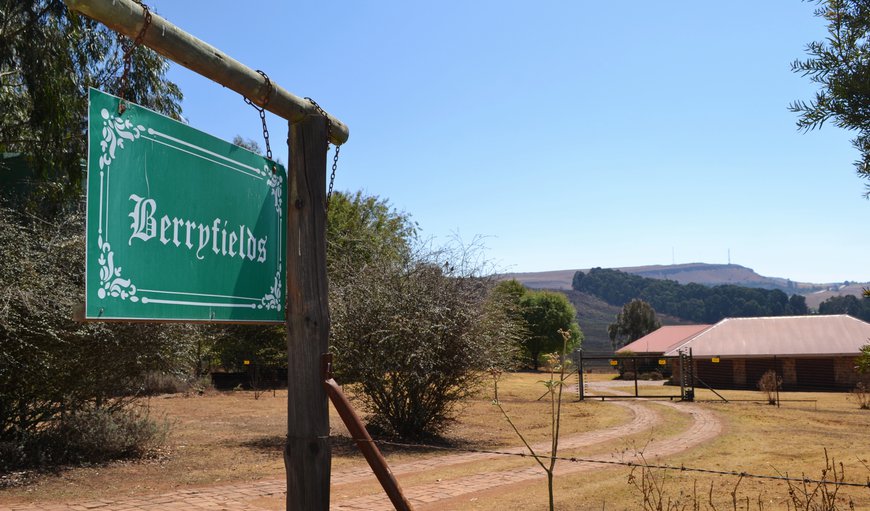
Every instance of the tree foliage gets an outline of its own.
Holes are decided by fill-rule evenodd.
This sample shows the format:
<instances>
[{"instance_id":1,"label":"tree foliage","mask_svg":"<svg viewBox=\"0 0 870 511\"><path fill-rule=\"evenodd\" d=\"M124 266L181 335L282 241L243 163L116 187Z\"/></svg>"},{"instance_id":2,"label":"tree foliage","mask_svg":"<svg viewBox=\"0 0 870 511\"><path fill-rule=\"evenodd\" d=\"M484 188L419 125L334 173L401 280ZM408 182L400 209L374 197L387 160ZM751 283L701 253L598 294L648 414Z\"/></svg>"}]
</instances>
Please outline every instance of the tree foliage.
<instances>
[{"instance_id":1,"label":"tree foliage","mask_svg":"<svg viewBox=\"0 0 870 511\"><path fill-rule=\"evenodd\" d=\"M511 279L507 280L501 281L493 288L493 293L508 302L515 303L518 307L523 297L528 293L528 289L521 283L515 279Z\"/></svg>"},{"instance_id":2,"label":"tree foliage","mask_svg":"<svg viewBox=\"0 0 870 511\"><path fill-rule=\"evenodd\" d=\"M709 287L693 283L683 285L675 281L648 278L612 269L594 268L587 273L575 272L572 285L575 290L597 296L606 302L620 307L634 299L640 299L650 304L656 311L700 323L715 323L726 317L749 317L795 315L807 313L806 304L802 297L789 296L782 291L727 285Z\"/></svg>"},{"instance_id":3,"label":"tree foliage","mask_svg":"<svg viewBox=\"0 0 870 511\"><path fill-rule=\"evenodd\" d=\"M330 199L327 227L327 264L330 283L339 283L352 276L358 268L379 260L397 262L406 260L410 257L412 245L417 235L417 224L411 220L410 216L393 208L388 200L373 196L368 196L359 191L353 194L342 192L335 192Z\"/></svg>"},{"instance_id":4,"label":"tree foliage","mask_svg":"<svg viewBox=\"0 0 870 511\"><path fill-rule=\"evenodd\" d=\"M0 444L7 446L34 446L33 438L60 429L80 413L90 413L95 409L121 410L127 403L126 397L141 392L145 374L151 371L173 371L186 366L186 327L136 323L77 323L72 320L73 311L84 295L84 219L77 215L62 222L34 221L5 209L0 209L0 364ZM40 463L45 453L19 451L8 462L23 465Z\"/></svg>"},{"instance_id":5,"label":"tree foliage","mask_svg":"<svg viewBox=\"0 0 870 511\"><path fill-rule=\"evenodd\" d=\"M859 373L864 374L870 373L870 344L866 344L861 347L859 358L857 356L856 363L856 368Z\"/></svg>"},{"instance_id":6,"label":"tree foliage","mask_svg":"<svg viewBox=\"0 0 870 511\"><path fill-rule=\"evenodd\" d=\"M80 195L82 175L80 163L86 156L87 89L93 87L115 94L119 92L123 53L128 42L101 24L69 12L61 0L0 0L0 152L19 152L28 155L32 166L43 179L40 196L48 194L55 199ZM169 64L148 48L138 47L133 52L126 99L175 118L180 118L182 93L177 86L164 77Z\"/></svg>"},{"instance_id":7,"label":"tree foliage","mask_svg":"<svg viewBox=\"0 0 870 511\"><path fill-rule=\"evenodd\" d=\"M252 139L248 138L246 139L239 135L235 135L232 141L232 144L241 147L259 155L264 155L263 151L260 146L258 142Z\"/></svg>"},{"instance_id":8,"label":"tree foliage","mask_svg":"<svg viewBox=\"0 0 870 511\"><path fill-rule=\"evenodd\" d=\"M79 430L82 424L102 424L110 429L126 418L134 429L146 424L125 412L128 398L141 390L147 372L190 370L189 327L122 323L73 323L73 309L84 297L84 219L65 206L81 196L82 166L86 153L87 89L93 87L118 94L124 47L114 33L102 25L70 13L61 0L0 0L0 153L22 153L37 179L29 204L32 214L27 216L7 210L0 211L0 373L0 458L5 464L24 465L68 459L68 446L85 438L58 443L51 453L47 436ZM166 61L153 52L140 47L133 51L127 99L176 118L180 116L181 93L176 85L165 79ZM96 436L89 441L111 443L106 436Z\"/></svg>"},{"instance_id":9,"label":"tree foliage","mask_svg":"<svg viewBox=\"0 0 870 511\"><path fill-rule=\"evenodd\" d=\"M498 302L488 299L492 285L487 278L459 270L429 253L424 256L417 255L395 260L376 258L359 267L343 270L344 275L353 272L353 276L330 286L331 330L332 349L335 354L337 375L343 382L354 382L352 388L364 402L372 423L392 434L414 439L437 434L449 424L460 401L476 392L487 368L507 365L517 339L510 320Z\"/></svg>"},{"instance_id":10,"label":"tree foliage","mask_svg":"<svg viewBox=\"0 0 870 511\"><path fill-rule=\"evenodd\" d=\"M528 325L525 318L523 308L523 297L528 293L528 289L521 283L514 279L499 281L493 288L490 299L495 303L499 303L511 320L517 331L517 335L521 338L526 338L529 334Z\"/></svg>"},{"instance_id":11,"label":"tree foliage","mask_svg":"<svg viewBox=\"0 0 870 511\"><path fill-rule=\"evenodd\" d=\"M788 108L799 115L797 123L798 128L807 131L822 127L825 122L832 121L836 126L858 132L852 143L860 153L860 157L855 163L859 176L870 179L870 39L867 34L870 29L870 4L863 0L821 0L814 14L827 22L828 37L821 41L812 41L806 47L807 59L795 60L791 66L793 71L807 77L820 88L810 102L799 100L792 102Z\"/></svg>"},{"instance_id":12,"label":"tree foliage","mask_svg":"<svg viewBox=\"0 0 870 511\"><path fill-rule=\"evenodd\" d=\"M824 314L828 315L835 314L846 314L859 319L870 322L870 298L866 297L861 298L851 295L843 295L841 296L833 296L822 302L819 306L819 314Z\"/></svg>"},{"instance_id":13,"label":"tree foliage","mask_svg":"<svg viewBox=\"0 0 870 511\"><path fill-rule=\"evenodd\" d=\"M569 332L568 350L573 351L582 341L583 335L576 320L576 310L564 294L551 291L527 291L520 300L520 308L526 329L526 334L521 344L525 353L535 370L539 368L541 355L561 350L563 341L560 329Z\"/></svg>"},{"instance_id":14,"label":"tree foliage","mask_svg":"<svg viewBox=\"0 0 870 511\"><path fill-rule=\"evenodd\" d=\"M284 326L266 325L212 325L209 330L214 339L212 349L218 364L227 371L241 372L247 369L243 365L245 360L271 369L287 367L287 341L286 332Z\"/></svg>"},{"instance_id":15,"label":"tree foliage","mask_svg":"<svg viewBox=\"0 0 870 511\"><path fill-rule=\"evenodd\" d=\"M466 250L432 250L419 248L416 225L407 214L396 210L386 200L358 193L333 193L328 214L327 233L327 265L330 284L331 348L335 356L336 377L361 398L373 424L392 434L414 439L437 434L451 422L459 401L478 390L485 368L506 366L512 358L517 339L517 330L505 298L491 291L494 283L469 261L475 260Z\"/></svg>"},{"instance_id":16,"label":"tree foliage","mask_svg":"<svg viewBox=\"0 0 870 511\"><path fill-rule=\"evenodd\" d=\"M617 314L615 322L608 326L608 333L614 350L638 339L660 328L661 324L657 318L654 308L642 300L635 299L624 305L622 311Z\"/></svg>"}]
</instances>

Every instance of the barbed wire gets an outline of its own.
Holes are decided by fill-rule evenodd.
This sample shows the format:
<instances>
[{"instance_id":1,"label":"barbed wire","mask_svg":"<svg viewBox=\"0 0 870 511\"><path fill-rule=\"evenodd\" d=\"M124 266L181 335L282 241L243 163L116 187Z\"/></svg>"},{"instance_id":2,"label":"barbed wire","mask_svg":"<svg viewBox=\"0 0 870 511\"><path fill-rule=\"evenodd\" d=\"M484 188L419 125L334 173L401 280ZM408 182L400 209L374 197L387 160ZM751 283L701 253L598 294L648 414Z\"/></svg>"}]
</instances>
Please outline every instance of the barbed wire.
<instances>
[{"instance_id":1,"label":"barbed wire","mask_svg":"<svg viewBox=\"0 0 870 511\"><path fill-rule=\"evenodd\" d=\"M591 458L535 455L528 453L469 448L407 443L381 440L371 440L375 444L418 449L422 448L427 449L518 457L523 458L537 458L543 460L553 460L577 463L583 463L613 465L635 468L649 468L687 472L691 472L759 479L795 482L809 484L828 484L836 486L857 487L870 489L870 479L863 483L801 477L792 477L785 475L755 474L743 471L734 471L670 465L656 464L650 464L645 461L639 462L612 460L606 460ZM353 439L357 442L366 442L369 440L359 439Z\"/></svg>"}]
</instances>

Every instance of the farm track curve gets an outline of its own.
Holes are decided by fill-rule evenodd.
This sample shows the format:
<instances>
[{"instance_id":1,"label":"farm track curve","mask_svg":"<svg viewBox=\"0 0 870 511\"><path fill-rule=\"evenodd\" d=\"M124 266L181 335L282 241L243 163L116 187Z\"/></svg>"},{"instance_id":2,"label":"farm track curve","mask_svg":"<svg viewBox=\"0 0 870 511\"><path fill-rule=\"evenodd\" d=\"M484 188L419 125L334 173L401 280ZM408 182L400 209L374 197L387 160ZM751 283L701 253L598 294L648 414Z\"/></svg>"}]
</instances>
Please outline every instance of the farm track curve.
<instances>
[{"instance_id":1,"label":"farm track curve","mask_svg":"<svg viewBox=\"0 0 870 511\"><path fill-rule=\"evenodd\" d=\"M73 503L0 505L0 511L143 511L201 509L236 511L259 509L280 509L286 487L284 478L255 482L182 490L155 495L116 500L104 499ZM644 403L633 401L610 401L615 405L628 408L634 414L631 420L621 425L562 438L559 447L564 451L608 442L653 429L662 420L655 406L664 406L690 416L691 425L679 435L651 441L642 450L647 459L664 457L685 451L713 438L721 432L722 424L713 412L690 404L666 402ZM523 468L486 472L458 478L403 487L406 496L417 510L441 509L452 500L487 491L544 477L542 470L536 464ZM375 481L369 467L334 470L332 476L332 509L337 511L394 509L383 492L342 499L342 494L353 494L353 483ZM418 474L452 465L470 464L501 456L489 453L470 452L451 454L396 464L390 467L401 483L402 475ZM557 476L600 468L601 464L589 462L559 462L556 469ZM613 461L611 454L584 457L598 461ZM548 452L549 442L532 445L537 452ZM523 446L499 451L518 454L525 451ZM621 393L617 388L610 387L599 389L616 395Z\"/></svg>"}]
</instances>

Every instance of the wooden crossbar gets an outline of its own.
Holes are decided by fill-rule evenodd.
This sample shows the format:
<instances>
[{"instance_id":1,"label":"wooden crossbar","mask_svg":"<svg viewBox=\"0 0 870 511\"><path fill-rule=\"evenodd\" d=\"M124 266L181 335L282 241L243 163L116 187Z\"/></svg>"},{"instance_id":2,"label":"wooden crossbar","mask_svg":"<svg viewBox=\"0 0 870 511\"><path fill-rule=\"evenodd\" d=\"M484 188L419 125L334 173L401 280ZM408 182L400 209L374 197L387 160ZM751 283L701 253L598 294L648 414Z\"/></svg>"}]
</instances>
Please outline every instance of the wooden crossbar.
<instances>
[{"instance_id":1,"label":"wooden crossbar","mask_svg":"<svg viewBox=\"0 0 870 511\"><path fill-rule=\"evenodd\" d=\"M246 97L259 106L293 123L299 122L307 116L321 114L311 103L287 91L273 81L271 94L266 98L268 89L262 76L256 71L229 56L213 46L185 32L159 15L151 13L152 21L141 43L161 55ZM139 34L145 21L143 7L132 0L64 0L68 8L104 24L111 29L133 39ZM338 119L327 113L327 117L332 125L330 141L339 146L348 140L349 128Z\"/></svg>"}]
</instances>

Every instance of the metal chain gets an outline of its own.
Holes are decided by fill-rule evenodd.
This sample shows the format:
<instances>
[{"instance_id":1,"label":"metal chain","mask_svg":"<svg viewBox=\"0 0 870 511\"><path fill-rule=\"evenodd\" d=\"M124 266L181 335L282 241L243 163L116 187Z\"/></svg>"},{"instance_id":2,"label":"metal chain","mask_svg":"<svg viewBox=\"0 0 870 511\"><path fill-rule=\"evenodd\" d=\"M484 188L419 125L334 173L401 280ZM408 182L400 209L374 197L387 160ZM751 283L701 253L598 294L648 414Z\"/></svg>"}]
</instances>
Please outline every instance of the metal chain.
<instances>
[{"instance_id":1,"label":"metal chain","mask_svg":"<svg viewBox=\"0 0 870 511\"><path fill-rule=\"evenodd\" d=\"M266 73L261 70L256 71L264 78L266 87L266 93L262 108L251 101L248 97L244 96L244 101L249 105L255 108L258 112L261 120L263 133L266 149L266 156L271 162L272 158L272 154L270 146L270 137L266 121L265 108L269 103L273 90L271 82ZM272 168L273 175L278 170L273 163Z\"/></svg>"},{"instance_id":2,"label":"metal chain","mask_svg":"<svg viewBox=\"0 0 870 511\"><path fill-rule=\"evenodd\" d=\"M131 66L132 54L136 47L140 45L143 41L147 30L151 23L152 17L148 6L141 2L141 0L132 0L143 8L144 23L140 31L132 44L128 45L123 57L124 66L121 78L121 82L119 94L120 99L118 107L118 114L123 114L126 109L126 103L125 98L129 80L129 73Z\"/></svg>"},{"instance_id":3,"label":"metal chain","mask_svg":"<svg viewBox=\"0 0 870 511\"><path fill-rule=\"evenodd\" d=\"M340 145L336 144L333 159L325 206L328 211L330 201L332 194L339 157L340 149ZM333 128L332 123L329 117L320 105L316 101L309 97L304 98L309 101L327 121L327 139L326 150L328 151Z\"/></svg>"}]
</instances>

